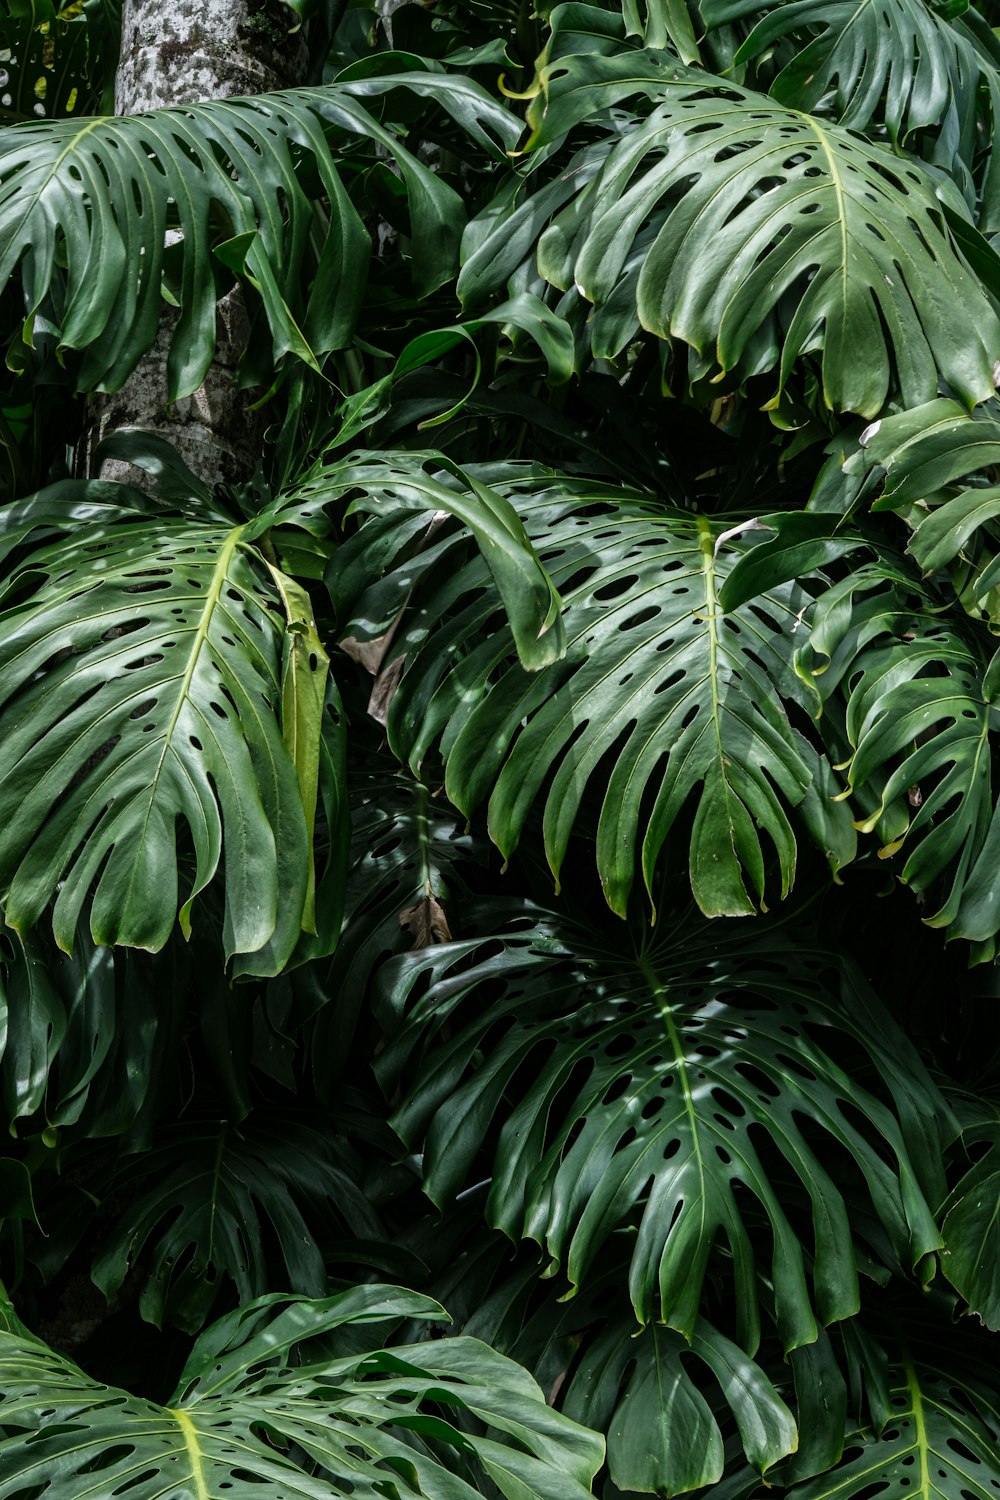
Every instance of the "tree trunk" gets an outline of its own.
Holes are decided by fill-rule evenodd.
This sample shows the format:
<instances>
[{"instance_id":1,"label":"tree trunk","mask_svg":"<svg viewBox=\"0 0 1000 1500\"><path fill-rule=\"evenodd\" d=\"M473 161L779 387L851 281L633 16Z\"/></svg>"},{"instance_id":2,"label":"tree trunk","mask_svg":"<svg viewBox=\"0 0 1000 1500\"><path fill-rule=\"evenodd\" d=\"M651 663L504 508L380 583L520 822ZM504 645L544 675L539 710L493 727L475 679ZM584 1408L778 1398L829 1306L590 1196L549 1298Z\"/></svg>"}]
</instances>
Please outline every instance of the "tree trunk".
<instances>
[{"instance_id":1,"label":"tree trunk","mask_svg":"<svg viewBox=\"0 0 1000 1500\"><path fill-rule=\"evenodd\" d=\"M122 23L122 44L115 89L116 112L126 114L209 99L256 94L299 85L306 75L307 51L301 30L291 31L296 16L281 0L130 0L124 1ZM83 435L78 471L94 473L94 451L102 438L122 428L139 428L169 439L189 468L209 484L238 482L250 476L261 448L262 420L235 385L235 368L246 339L248 323L242 294L236 286L218 302L216 357L203 385L193 395L168 405L166 378L168 335L176 314L166 310L157 341L119 392L94 398ZM99 471L104 478L136 478L131 466L106 460Z\"/></svg>"}]
</instances>

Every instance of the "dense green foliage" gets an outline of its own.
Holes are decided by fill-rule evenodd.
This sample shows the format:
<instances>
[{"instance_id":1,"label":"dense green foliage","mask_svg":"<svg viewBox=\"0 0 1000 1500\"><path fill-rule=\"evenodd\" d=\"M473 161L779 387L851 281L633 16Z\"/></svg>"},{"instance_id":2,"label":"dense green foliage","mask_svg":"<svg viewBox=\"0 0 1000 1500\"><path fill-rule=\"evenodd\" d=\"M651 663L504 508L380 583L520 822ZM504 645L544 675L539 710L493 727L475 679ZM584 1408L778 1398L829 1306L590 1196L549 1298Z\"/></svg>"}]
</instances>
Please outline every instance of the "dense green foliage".
<instances>
[{"instance_id":1,"label":"dense green foliage","mask_svg":"<svg viewBox=\"0 0 1000 1500\"><path fill-rule=\"evenodd\" d=\"M1000 938L1000 295L999 33L991 1L435 0L379 16L365 0L295 7L311 44L308 88L104 118L116 46L113 3L0 0L0 441L0 1088L9 1129L0 1168L0 1496L379 1496L394 1500L630 1500L710 1489L715 1500L775 1491L799 1500L910 1494L984 1500L1000 1489L1000 1043L994 1018ZM251 317L238 378L269 424L252 481L211 491L139 420L104 449L134 465L134 484L74 476L74 451L97 393L120 388L173 306L170 396L192 393L214 359L216 301L238 279Z\"/></svg>"}]
</instances>

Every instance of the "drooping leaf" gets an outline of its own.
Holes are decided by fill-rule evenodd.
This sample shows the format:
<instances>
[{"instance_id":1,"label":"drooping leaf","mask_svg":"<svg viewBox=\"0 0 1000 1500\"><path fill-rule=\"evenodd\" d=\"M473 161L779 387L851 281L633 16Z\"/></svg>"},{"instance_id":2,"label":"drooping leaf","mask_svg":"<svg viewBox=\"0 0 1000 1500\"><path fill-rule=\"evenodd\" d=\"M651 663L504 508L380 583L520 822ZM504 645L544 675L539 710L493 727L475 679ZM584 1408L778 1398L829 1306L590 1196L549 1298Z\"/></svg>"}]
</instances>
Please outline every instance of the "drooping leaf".
<instances>
[{"instance_id":1,"label":"drooping leaf","mask_svg":"<svg viewBox=\"0 0 1000 1500\"><path fill-rule=\"evenodd\" d=\"M726 1470L732 1472L736 1448L759 1478L780 1463L782 1481L787 1474L786 1455L817 1452L815 1440L835 1439L824 1468L839 1459L845 1426L846 1388L827 1334L783 1359L775 1343L765 1286L758 1288L766 1325L759 1355L753 1360L706 1318L699 1318L692 1341L660 1326L638 1328L626 1294L629 1241L614 1236L573 1297L554 1299L541 1277L543 1258L521 1251L514 1270L504 1238L468 1226L469 1198L439 1221L428 1251L437 1271L430 1284L464 1333L478 1337L530 1370L558 1409L609 1437L609 1473L620 1491L671 1495L718 1479L718 1455L725 1449ZM789 1364L794 1374L794 1394L788 1378ZM646 1399L659 1382L658 1398ZM796 1478L817 1471L808 1466Z\"/></svg>"},{"instance_id":2,"label":"drooping leaf","mask_svg":"<svg viewBox=\"0 0 1000 1500\"><path fill-rule=\"evenodd\" d=\"M290 351L309 361L346 344L352 335L371 255L371 236L330 151L334 138L346 165L362 143L375 143L393 158L405 184L417 290L426 293L445 282L454 266L464 213L456 192L415 159L355 96L408 87L406 74L385 82L303 89L244 99L212 100L130 117L30 123L3 133L0 142L0 288L19 273L29 345L36 314L58 335L59 349L84 351L78 374L79 390L118 389L158 334L164 279L180 309L167 365L170 398L196 391L214 355L216 298L230 283L215 268L225 264L249 276L274 336L274 357ZM511 118L470 81L443 99L482 133L485 124L502 140L509 138ZM413 92L428 91L438 74L414 75ZM322 219L313 208L316 196L326 201Z\"/></svg>"},{"instance_id":3,"label":"drooping leaf","mask_svg":"<svg viewBox=\"0 0 1000 1500\"><path fill-rule=\"evenodd\" d=\"M847 793L854 801L857 827L880 838L880 857L888 861L899 855L898 877L915 890L933 897L925 922L980 945L977 957L990 957L1000 930L1000 897L990 876L1000 832L992 771L991 704L997 689L996 668L989 665L993 643L943 616L915 579L885 561L863 565L819 597L798 661L804 678L810 674L825 708L818 727L827 736L830 756L846 762Z\"/></svg>"},{"instance_id":4,"label":"drooping leaf","mask_svg":"<svg viewBox=\"0 0 1000 1500\"><path fill-rule=\"evenodd\" d=\"M96 941L157 949L164 945L178 917L186 928L193 900L225 860L226 877L225 947L228 954L256 954L259 971L272 972L283 965L298 938L306 891L307 847L305 820L295 770L280 729L280 668L284 623L262 559L237 528L169 516L153 521L140 514L124 521L76 530L31 554L9 581L0 652L0 731L6 752L0 782L0 869L8 924L27 931L54 898L53 925L58 942L69 952L84 901L94 892L88 918ZM178 866L178 824L185 824L193 856L192 874Z\"/></svg>"},{"instance_id":5,"label":"drooping leaf","mask_svg":"<svg viewBox=\"0 0 1000 1500\"><path fill-rule=\"evenodd\" d=\"M424 1500L475 1500L490 1480L507 1500L585 1500L604 1451L601 1439L548 1409L535 1383L515 1365L471 1338L442 1339L387 1351L366 1346L364 1324L387 1325L404 1317L440 1320L446 1315L431 1300L397 1288L366 1286L319 1302L268 1296L213 1325L196 1343L170 1406L161 1406L91 1379L26 1331L7 1303L0 1341L0 1412L6 1436L0 1440L0 1500L10 1500L39 1483L81 1495L85 1488L109 1494L124 1483L135 1500L150 1500L172 1493L206 1497L249 1485L262 1500L326 1500L338 1492L373 1500L402 1490ZM322 1338L345 1352L309 1357Z\"/></svg>"},{"instance_id":6,"label":"drooping leaf","mask_svg":"<svg viewBox=\"0 0 1000 1500\"><path fill-rule=\"evenodd\" d=\"M533 911L530 933L424 951L393 962L384 973L383 1023L395 1036L376 1064L387 1087L406 1075L410 1087L395 1124L413 1148L423 1142L426 1191L442 1205L458 1191L501 1111L503 1125L494 1153L488 1217L511 1236L536 1239L575 1287L584 1280L602 1244L625 1224L635 1235L628 1283L640 1322L658 1318L690 1339L695 1330L707 1268L716 1241L728 1247L741 1344L752 1352L759 1338L756 1278L761 1245L748 1229L743 1204L753 1201L770 1223L776 1320L786 1349L812 1342L823 1323L849 1317L859 1306L850 1210L827 1167L832 1151L863 1178L872 1207L902 1264L914 1266L941 1241L923 1190L940 1191L940 1143L947 1112L917 1060L857 976L809 950L728 945L700 933L639 946L632 953ZM822 1047L829 1028L862 1050L886 1079L903 1121L840 1069ZM802 1225L785 1211L793 1191L774 1176L778 1161L811 1208L811 1288ZM822 1149L802 1133L800 1118L822 1133Z\"/></svg>"},{"instance_id":7,"label":"drooping leaf","mask_svg":"<svg viewBox=\"0 0 1000 1500\"><path fill-rule=\"evenodd\" d=\"M786 718L784 700L808 702L806 688L789 669L798 619L810 600L794 586L773 590L723 617L717 595L737 551L717 541L724 529L608 487L511 469L503 487L518 507L527 531L565 601L566 657L532 678L510 660L509 634L498 625L484 567L438 539L364 590L364 581L403 548L413 522L400 507L395 545L389 524L363 529L354 548L333 560L337 590L358 620L382 622L410 603L394 637L393 654L404 657L404 671L387 713L390 744L416 769L440 737L448 795L467 814L489 793L489 832L506 855L515 848L535 800L544 798L545 854L558 878L588 788L601 796L596 856L607 899L614 910L624 912L639 859L648 889L666 836L686 806L694 809L689 872L695 898L706 914L749 914L764 897L766 844L777 852L782 895L792 884L797 847L787 811L799 803L814 780L815 761Z\"/></svg>"},{"instance_id":8,"label":"drooping leaf","mask_svg":"<svg viewBox=\"0 0 1000 1500\"><path fill-rule=\"evenodd\" d=\"M804 353L821 356L823 401L832 409L877 417L890 393L899 392L906 406L930 400L944 380L969 406L991 394L1000 323L993 294L1000 286L1000 261L973 228L955 193L942 205L934 180L922 165L744 88L671 64L665 53L570 56L543 72L544 91L535 104L535 149L549 150L577 125L636 96L654 106L615 125L611 148L594 176L592 146L571 161L562 180L578 184L565 207L542 213L552 221L537 241L538 270L560 289L575 287L599 309L620 298L632 304L643 327L663 338L681 339L700 354L705 374L735 371L744 377L777 369L779 393ZM507 234L502 219L476 246L476 258L462 272L466 287L485 277Z\"/></svg>"},{"instance_id":9,"label":"drooping leaf","mask_svg":"<svg viewBox=\"0 0 1000 1500\"><path fill-rule=\"evenodd\" d=\"M441 462L440 455L421 453L388 457L363 452L331 465L317 464L282 501L282 512L297 515L353 497L352 511L383 513L398 507L428 513L428 518L452 516L474 537L502 599L522 666L537 671L562 657L566 648L560 609L561 600L509 496L479 479L476 470L457 470L452 464L432 472ZM365 567L364 553L349 547L337 552L327 578L338 593L344 568ZM375 634L382 634L391 619L376 622Z\"/></svg>"},{"instance_id":10,"label":"drooping leaf","mask_svg":"<svg viewBox=\"0 0 1000 1500\"><path fill-rule=\"evenodd\" d=\"M991 1330L1000 1329L1000 1151L1000 1123L985 1101L971 1102L966 1108L961 1140L965 1148L976 1148L977 1158L957 1183L944 1206L942 1229L945 1241L941 1256L942 1272L968 1304L969 1309Z\"/></svg>"},{"instance_id":11,"label":"drooping leaf","mask_svg":"<svg viewBox=\"0 0 1000 1500\"><path fill-rule=\"evenodd\" d=\"M130 1272L141 1274L140 1308L145 1319L161 1327L166 1321L194 1333L203 1326L219 1296L234 1290L241 1305L261 1295L275 1283L270 1248L277 1244L283 1268L280 1280L296 1293L319 1297L327 1287L323 1253L324 1227L333 1205L336 1219L358 1238L373 1240L383 1237L379 1222L357 1184L358 1167L344 1141L295 1118L263 1116L235 1126L220 1122L174 1127L149 1151L127 1160L114 1176L112 1191L128 1201L128 1209L107 1234L93 1266L93 1280L110 1299Z\"/></svg>"}]
</instances>

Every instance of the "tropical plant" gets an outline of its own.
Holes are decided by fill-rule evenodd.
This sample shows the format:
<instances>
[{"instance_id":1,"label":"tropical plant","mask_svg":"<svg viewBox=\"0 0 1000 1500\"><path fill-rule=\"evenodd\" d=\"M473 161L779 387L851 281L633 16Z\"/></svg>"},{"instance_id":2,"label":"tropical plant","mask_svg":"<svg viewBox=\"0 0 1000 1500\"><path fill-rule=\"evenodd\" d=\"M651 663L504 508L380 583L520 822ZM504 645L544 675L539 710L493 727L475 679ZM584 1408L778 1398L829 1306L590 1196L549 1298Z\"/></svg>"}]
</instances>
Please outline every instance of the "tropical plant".
<instances>
[{"instance_id":1,"label":"tropical plant","mask_svg":"<svg viewBox=\"0 0 1000 1500\"><path fill-rule=\"evenodd\" d=\"M911 1492L968 1500L1000 1489L997 984L1000 704L1000 173L992 146L1000 67L992 2L696 0L345 0L273 6L211 0L247 75L277 79L270 92L170 96L173 63L203 45L182 6L79 4L0 0L0 444L0 1086L8 1127L0 1224L0 1497L263 1495L622 1500L705 1491L722 1500L776 1490L794 1500ZM151 40L157 108L129 102L129 40L110 114L119 29Z\"/></svg>"}]
</instances>

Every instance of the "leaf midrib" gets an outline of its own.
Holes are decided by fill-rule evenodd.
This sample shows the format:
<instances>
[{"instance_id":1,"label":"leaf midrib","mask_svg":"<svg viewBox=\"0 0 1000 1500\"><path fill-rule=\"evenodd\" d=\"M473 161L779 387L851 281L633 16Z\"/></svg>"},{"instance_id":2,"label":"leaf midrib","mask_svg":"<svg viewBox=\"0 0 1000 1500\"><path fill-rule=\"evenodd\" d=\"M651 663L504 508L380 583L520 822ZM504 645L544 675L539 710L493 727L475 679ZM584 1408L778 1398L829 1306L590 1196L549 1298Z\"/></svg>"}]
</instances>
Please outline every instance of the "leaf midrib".
<instances>
[{"instance_id":1,"label":"leaf midrib","mask_svg":"<svg viewBox=\"0 0 1000 1500\"><path fill-rule=\"evenodd\" d=\"M202 1453L198 1438L197 1428L191 1418L180 1408L167 1408L168 1413L176 1422L180 1430L191 1469L192 1478L195 1488L195 1500L212 1500L206 1480Z\"/></svg>"}]
</instances>

